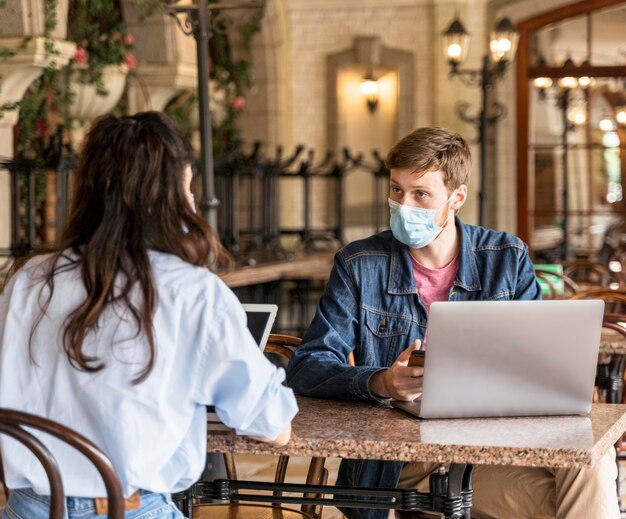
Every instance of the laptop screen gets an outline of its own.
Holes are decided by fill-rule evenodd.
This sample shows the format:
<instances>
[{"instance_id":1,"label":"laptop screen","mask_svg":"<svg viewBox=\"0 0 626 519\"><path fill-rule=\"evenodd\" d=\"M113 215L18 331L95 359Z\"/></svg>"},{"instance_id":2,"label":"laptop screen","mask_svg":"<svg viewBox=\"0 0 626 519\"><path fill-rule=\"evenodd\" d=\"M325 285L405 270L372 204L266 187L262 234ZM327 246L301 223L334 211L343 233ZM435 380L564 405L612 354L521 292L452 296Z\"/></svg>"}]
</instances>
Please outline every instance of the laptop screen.
<instances>
[{"instance_id":1,"label":"laptop screen","mask_svg":"<svg viewBox=\"0 0 626 519\"><path fill-rule=\"evenodd\" d=\"M587 414L591 408L605 302L598 300L562 300L540 301L505 300L501 301L476 301L432 302L428 321L428 348L426 353L420 416L426 418L443 418Z\"/></svg>"},{"instance_id":2,"label":"laptop screen","mask_svg":"<svg viewBox=\"0 0 626 519\"><path fill-rule=\"evenodd\" d=\"M242 304L246 312L248 329L256 342L263 351L269 335L275 319L278 307L272 304Z\"/></svg>"}]
</instances>

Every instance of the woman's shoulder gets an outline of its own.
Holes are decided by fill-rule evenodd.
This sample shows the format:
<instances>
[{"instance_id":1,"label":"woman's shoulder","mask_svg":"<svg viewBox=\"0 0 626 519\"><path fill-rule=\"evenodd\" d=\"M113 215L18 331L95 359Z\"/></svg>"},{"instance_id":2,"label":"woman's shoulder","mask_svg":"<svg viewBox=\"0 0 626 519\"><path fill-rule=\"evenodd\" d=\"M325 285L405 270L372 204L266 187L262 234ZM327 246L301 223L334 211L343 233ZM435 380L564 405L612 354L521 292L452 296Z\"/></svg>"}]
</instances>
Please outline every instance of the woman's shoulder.
<instances>
[{"instance_id":1,"label":"woman's shoulder","mask_svg":"<svg viewBox=\"0 0 626 519\"><path fill-rule=\"evenodd\" d=\"M191 264L174 255L155 251L149 251L150 260L155 282L160 291L167 290L172 291L181 297L190 297L194 299L213 296L217 293L231 292L217 274L211 272L208 268Z\"/></svg>"},{"instance_id":2,"label":"woman's shoulder","mask_svg":"<svg viewBox=\"0 0 626 519\"><path fill-rule=\"evenodd\" d=\"M45 279L47 275L54 267L71 263L70 255L65 251L53 253L38 254L30 258L20 266L14 269L14 271L9 277L6 287L25 284L31 285L34 283L40 282Z\"/></svg>"}]
</instances>

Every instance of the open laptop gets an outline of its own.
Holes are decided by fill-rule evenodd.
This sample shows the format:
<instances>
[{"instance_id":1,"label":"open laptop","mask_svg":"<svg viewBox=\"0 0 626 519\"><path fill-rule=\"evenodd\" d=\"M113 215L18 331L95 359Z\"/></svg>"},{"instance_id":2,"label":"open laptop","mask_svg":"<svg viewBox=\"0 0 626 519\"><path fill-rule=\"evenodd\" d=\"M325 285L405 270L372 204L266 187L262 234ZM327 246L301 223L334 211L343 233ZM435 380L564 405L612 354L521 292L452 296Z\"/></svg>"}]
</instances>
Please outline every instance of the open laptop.
<instances>
[{"instance_id":1,"label":"open laptop","mask_svg":"<svg viewBox=\"0 0 626 519\"><path fill-rule=\"evenodd\" d=\"M278 308L276 304L242 304L247 316L247 325L250 332L262 351L264 350L266 344L276 316Z\"/></svg>"},{"instance_id":2,"label":"open laptop","mask_svg":"<svg viewBox=\"0 0 626 519\"><path fill-rule=\"evenodd\" d=\"M586 414L591 408L604 307L604 302L599 300L553 300L549 301L503 301L435 302L430 306L422 401L406 402L392 401L393 406L422 418L454 418Z\"/></svg>"}]
</instances>

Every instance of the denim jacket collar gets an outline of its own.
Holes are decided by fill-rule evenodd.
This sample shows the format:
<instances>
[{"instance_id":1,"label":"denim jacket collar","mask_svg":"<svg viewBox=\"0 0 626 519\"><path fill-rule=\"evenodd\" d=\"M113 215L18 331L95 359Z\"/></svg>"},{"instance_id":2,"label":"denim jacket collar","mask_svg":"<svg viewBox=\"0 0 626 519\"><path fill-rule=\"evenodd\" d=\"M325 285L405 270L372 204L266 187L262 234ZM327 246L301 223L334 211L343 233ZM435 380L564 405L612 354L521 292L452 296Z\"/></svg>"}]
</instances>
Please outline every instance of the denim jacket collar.
<instances>
[{"instance_id":1,"label":"denim jacket collar","mask_svg":"<svg viewBox=\"0 0 626 519\"><path fill-rule=\"evenodd\" d=\"M387 290L388 294L407 294L416 292L416 288L409 248L394 238L392 240L389 279ZM478 273L474 251L469 237L464 225L459 218L455 216L455 224L460 231L461 237L459 255L459 267L454 284L468 291L478 291L482 289Z\"/></svg>"}]
</instances>

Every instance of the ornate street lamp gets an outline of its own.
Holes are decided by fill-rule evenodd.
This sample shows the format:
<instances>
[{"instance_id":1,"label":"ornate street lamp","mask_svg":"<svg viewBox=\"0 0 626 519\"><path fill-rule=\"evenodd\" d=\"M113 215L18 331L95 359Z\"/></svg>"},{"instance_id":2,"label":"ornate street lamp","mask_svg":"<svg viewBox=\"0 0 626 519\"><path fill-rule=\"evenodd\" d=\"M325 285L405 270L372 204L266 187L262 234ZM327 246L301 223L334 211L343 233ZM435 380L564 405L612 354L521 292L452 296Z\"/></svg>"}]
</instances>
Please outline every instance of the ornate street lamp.
<instances>
[{"instance_id":1,"label":"ornate street lamp","mask_svg":"<svg viewBox=\"0 0 626 519\"><path fill-rule=\"evenodd\" d=\"M487 135L488 125L496 122L504 116L506 112L504 106L498 103L494 103L494 111L489 114L489 95L497 80L502 77L508 65L513 61L516 52L519 35L511 21L506 17L501 19L490 33L489 52L483 56L481 69L465 69L461 67L466 57L470 36L457 16L443 34L444 54L450 68L449 76L457 76L468 86L476 86L481 88L482 98L481 110L479 116L472 116L468 115L469 103L460 103L456 108L458 116L463 120L478 125L480 148L480 183L479 206L479 225L487 225Z\"/></svg>"},{"instance_id":2,"label":"ornate street lamp","mask_svg":"<svg viewBox=\"0 0 626 519\"><path fill-rule=\"evenodd\" d=\"M264 0L254 0L224 3L205 0L198 0L194 3L179 5L179 0L166 0L166 12L175 19L182 31L187 35L193 35L196 41L197 51L198 83L198 94L201 148L199 169L202 183L202 195L199 205L200 212L211 226L217 231L217 209L219 202L215 195L215 187L212 140L209 87L209 40L213 32L225 32L235 23L233 18L225 12L244 9L254 9L259 17L263 14ZM187 15L182 23L178 15Z\"/></svg>"},{"instance_id":3,"label":"ornate street lamp","mask_svg":"<svg viewBox=\"0 0 626 519\"><path fill-rule=\"evenodd\" d=\"M533 84L539 91L539 99L547 100L547 92L552 91L554 103L561 110L561 146L563 151L562 160L562 181L561 202L563 215L562 222L563 235L562 258L565 262L569 256L569 193L570 189L569 170L568 136L571 130L587 122L587 115L585 111L571 109L577 98L574 92L581 89L586 100L588 88L593 85L594 79L587 76L576 75L575 64L571 58L567 57L563 63L562 67L569 75L558 78L555 82L547 77L537 77L533 80ZM539 61L539 67L545 67L546 63L542 56ZM589 62L583 62L581 66L588 66Z\"/></svg>"}]
</instances>

